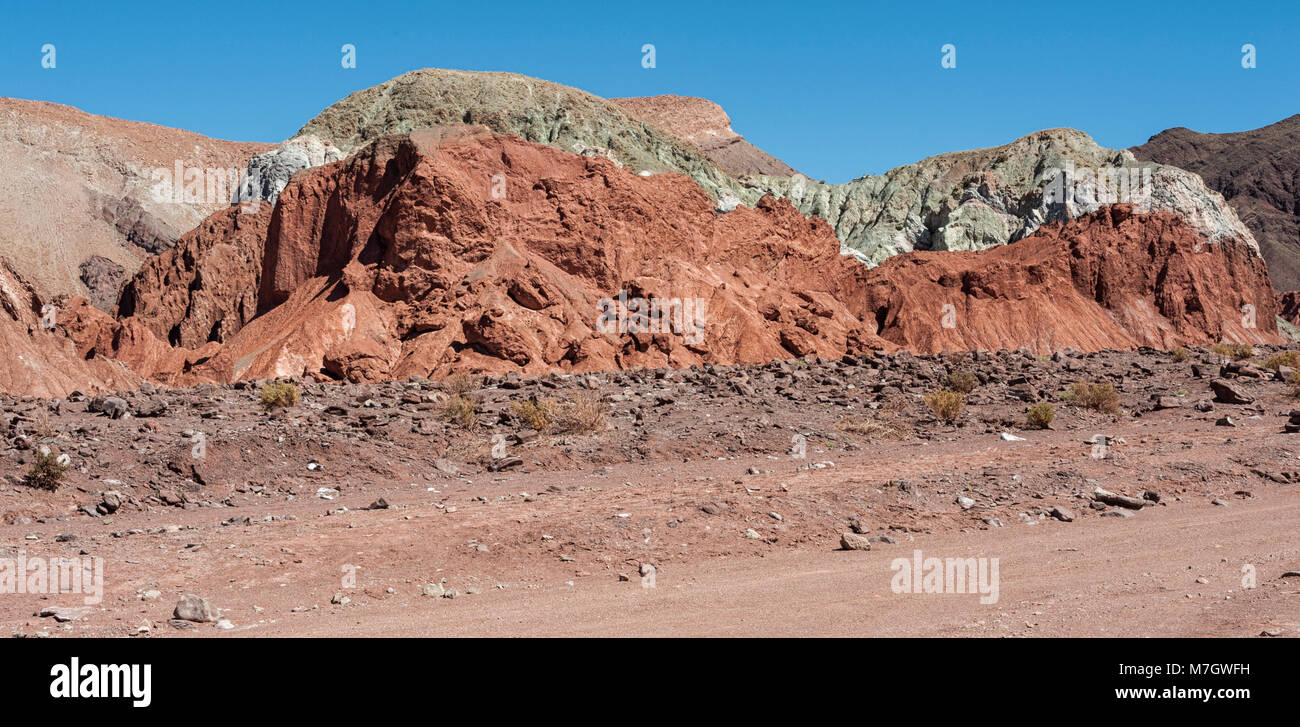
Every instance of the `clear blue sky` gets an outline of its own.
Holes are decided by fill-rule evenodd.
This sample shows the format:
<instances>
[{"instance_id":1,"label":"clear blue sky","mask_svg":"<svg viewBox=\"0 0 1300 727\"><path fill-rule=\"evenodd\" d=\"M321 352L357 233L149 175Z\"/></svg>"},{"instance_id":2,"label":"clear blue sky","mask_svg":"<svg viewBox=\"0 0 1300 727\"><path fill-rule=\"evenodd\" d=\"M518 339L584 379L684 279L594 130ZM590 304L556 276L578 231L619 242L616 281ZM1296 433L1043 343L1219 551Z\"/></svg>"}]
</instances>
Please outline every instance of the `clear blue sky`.
<instances>
[{"instance_id":1,"label":"clear blue sky","mask_svg":"<svg viewBox=\"0 0 1300 727\"><path fill-rule=\"evenodd\" d=\"M0 20L0 95L65 103L93 113L162 124L227 139L280 141L345 94L421 67L511 71L572 85L605 97L674 93L712 98L728 111L738 132L812 177L840 182L946 151L996 145L1041 128L1078 127L1109 148L1131 146L1172 125L1219 132L1256 128L1300 112L1300 2L950 2L942 1L682 3L646 0L631 2L318 2L210 3L182 2L7 2ZM948 42L957 46L957 68L942 70L940 47ZM357 69L342 69L340 46L357 45ZM41 46L55 43L57 68L41 69ZM1256 45L1257 68L1243 70L1241 46ZM657 68L642 68L640 48L655 44Z\"/></svg>"}]
</instances>

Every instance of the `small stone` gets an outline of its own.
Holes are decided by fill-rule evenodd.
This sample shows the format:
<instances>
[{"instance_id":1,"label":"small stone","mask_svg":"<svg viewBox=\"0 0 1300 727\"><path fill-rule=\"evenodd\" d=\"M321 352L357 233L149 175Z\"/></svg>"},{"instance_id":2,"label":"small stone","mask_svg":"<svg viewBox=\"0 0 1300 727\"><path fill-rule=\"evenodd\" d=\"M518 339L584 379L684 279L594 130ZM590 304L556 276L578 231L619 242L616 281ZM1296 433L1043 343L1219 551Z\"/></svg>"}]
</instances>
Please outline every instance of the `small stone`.
<instances>
[{"instance_id":1,"label":"small stone","mask_svg":"<svg viewBox=\"0 0 1300 727\"><path fill-rule=\"evenodd\" d=\"M1049 512L1050 515L1056 519L1065 522L1070 522L1074 521L1075 517L1074 513L1067 508L1059 506L1053 506Z\"/></svg>"},{"instance_id":2,"label":"small stone","mask_svg":"<svg viewBox=\"0 0 1300 727\"><path fill-rule=\"evenodd\" d=\"M186 594L181 597L174 610L174 619L201 623L210 622L215 622L220 616L219 612L206 600L196 595Z\"/></svg>"},{"instance_id":3,"label":"small stone","mask_svg":"<svg viewBox=\"0 0 1300 727\"><path fill-rule=\"evenodd\" d=\"M840 545L842 550L855 551L866 551L871 549L871 543L869 538L850 532L846 532L841 535Z\"/></svg>"},{"instance_id":4,"label":"small stone","mask_svg":"<svg viewBox=\"0 0 1300 727\"><path fill-rule=\"evenodd\" d=\"M424 586L422 592L424 596L442 597L446 591L440 583L431 583Z\"/></svg>"}]
</instances>

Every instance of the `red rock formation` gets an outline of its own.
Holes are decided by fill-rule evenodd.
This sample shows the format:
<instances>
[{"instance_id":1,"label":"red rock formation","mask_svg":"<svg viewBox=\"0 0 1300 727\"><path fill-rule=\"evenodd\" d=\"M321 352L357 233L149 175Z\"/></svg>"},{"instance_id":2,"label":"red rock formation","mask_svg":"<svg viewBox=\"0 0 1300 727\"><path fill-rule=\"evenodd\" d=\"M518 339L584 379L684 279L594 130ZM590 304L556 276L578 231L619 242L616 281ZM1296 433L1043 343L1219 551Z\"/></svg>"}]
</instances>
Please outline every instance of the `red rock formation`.
<instances>
[{"instance_id":1,"label":"red rock formation","mask_svg":"<svg viewBox=\"0 0 1300 727\"><path fill-rule=\"evenodd\" d=\"M1013 244L979 252L920 252L894 258L863 276L866 304L875 314L883 338L918 352L1027 347L1042 353L1065 347L1087 350L1210 343L1225 340L1258 343L1280 343L1274 316L1277 310L1264 262L1243 244L1227 241L1211 245L1173 213L1134 214L1130 205L1116 205L1065 223L1044 226L1034 235Z\"/></svg>"},{"instance_id":2,"label":"red rock formation","mask_svg":"<svg viewBox=\"0 0 1300 727\"><path fill-rule=\"evenodd\" d=\"M272 214L269 203L252 207L229 207L212 215L179 239L174 248L147 260L136 275L124 287L117 307L118 317L132 317L162 339L178 346L197 348L208 342L227 340L255 315L265 241Z\"/></svg>"},{"instance_id":3,"label":"red rock formation","mask_svg":"<svg viewBox=\"0 0 1300 727\"><path fill-rule=\"evenodd\" d=\"M125 390L137 386L141 378L120 362L101 358L88 359L74 347L73 341L57 326L67 317L63 305L49 310L31 284L18 274L7 260L0 259L0 391L46 397L63 397L76 388L88 392ZM90 307L84 298L74 300L75 305ZM51 329L44 323L51 319L56 325Z\"/></svg>"},{"instance_id":4,"label":"red rock formation","mask_svg":"<svg viewBox=\"0 0 1300 727\"><path fill-rule=\"evenodd\" d=\"M1137 216L1125 205L1044 229L1019 243L981 252L929 252L900 256L873 270L838 254L839 244L825 222L800 215L787 201L766 198L755 208L721 214L693 181L679 175L638 176L603 159L570 155L510 137L466 129L383 138L349 159L296 175L269 218L241 220L234 211L209 218L150 280L134 287L137 317L114 323L88 316L74 335L87 356L113 355L172 383L302 375L358 380L512 371L531 373L722 363L754 363L800 355L838 356L857 349L902 346L924 352L978 348L1095 349L1206 343L1221 339L1276 342L1275 305L1263 262L1242 243L1210 244L1170 212ZM704 300L706 315L698 341L687 330L620 333L599 330L602 299L617 299L622 290L627 298ZM174 332L201 351L168 351L157 334ZM226 341L207 343L215 321ZM1249 326L1242 305L1254 306L1255 328ZM260 272L247 262L263 254Z\"/></svg>"},{"instance_id":5,"label":"red rock formation","mask_svg":"<svg viewBox=\"0 0 1300 727\"><path fill-rule=\"evenodd\" d=\"M756 362L807 354L836 355L871 338L860 320L835 300L837 277L826 272L847 269L832 232L822 222L805 218L783 201L719 216L709 198L688 178L672 175L639 177L605 160L577 156L482 131L429 132L384 139L352 158L297 177L283 192L270 223L258 301L265 314L243 327L211 361L195 367L196 374L220 379L318 373L352 380L442 374L472 370L542 372L558 369L586 370L722 362ZM674 333L602 334L597 329L601 298L617 299L621 290L630 298L705 300L707 320L698 343Z\"/></svg>"}]
</instances>

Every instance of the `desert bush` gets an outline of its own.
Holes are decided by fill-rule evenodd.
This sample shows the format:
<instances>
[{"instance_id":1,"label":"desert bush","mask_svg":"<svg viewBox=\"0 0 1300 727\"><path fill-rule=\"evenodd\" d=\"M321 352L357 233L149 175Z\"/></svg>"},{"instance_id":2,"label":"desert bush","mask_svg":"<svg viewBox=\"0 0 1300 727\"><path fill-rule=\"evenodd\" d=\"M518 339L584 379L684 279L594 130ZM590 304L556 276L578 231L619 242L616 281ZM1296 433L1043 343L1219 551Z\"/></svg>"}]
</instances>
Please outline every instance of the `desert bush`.
<instances>
[{"instance_id":1,"label":"desert bush","mask_svg":"<svg viewBox=\"0 0 1300 727\"><path fill-rule=\"evenodd\" d=\"M1065 399L1075 405L1114 415L1120 411L1120 398L1118 393L1110 383L1091 383L1080 381L1073 384L1066 393Z\"/></svg>"},{"instance_id":2,"label":"desert bush","mask_svg":"<svg viewBox=\"0 0 1300 727\"><path fill-rule=\"evenodd\" d=\"M288 407L297 404L300 399L300 393L298 387L293 382L271 382L263 386L260 392L260 401L263 407L269 410Z\"/></svg>"},{"instance_id":3,"label":"desert bush","mask_svg":"<svg viewBox=\"0 0 1300 727\"><path fill-rule=\"evenodd\" d=\"M555 413L555 403L549 399L539 400L531 396L528 400L512 402L511 407L514 415L531 428L539 432L547 430L552 424L551 420Z\"/></svg>"},{"instance_id":4,"label":"desert bush","mask_svg":"<svg viewBox=\"0 0 1300 727\"><path fill-rule=\"evenodd\" d=\"M1270 369L1276 371L1285 366L1294 369L1300 369L1300 352L1292 351L1287 351L1275 354L1269 357L1263 364L1264 368Z\"/></svg>"},{"instance_id":5,"label":"desert bush","mask_svg":"<svg viewBox=\"0 0 1300 727\"><path fill-rule=\"evenodd\" d=\"M877 416L868 418L847 417L837 422L837 427L844 432L865 437L874 440L906 440L914 438L915 432L912 426L905 421L896 418L892 419Z\"/></svg>"},{"instance_id":6,"label":"desert bush","mask_svg":"<svg viewBox=\"0 0 1300 727\"><path fill-rule=\"evenodd\" d=\"M466 374L462 374L447 380L444 384L447 393L451 398L462 397L467 397L467 395L479 389L482 381L481 377Z\"/></svg>"},{"instance_id":7,"label":"desert bush","mask_svg":"<svg viewBox=\"0 0 1300 727\"><path fill-rule=\"evenodd\" d=\"M954 422L965 405L963 393L949 389L941 389L925 394L924 402L934 414L944 421Z\"/></svg>"},{"instance_id":8,"label":"desert bush","mask_svg":"<svg viewBox=\"0 0 1300 727\"><path fill-rule=\"evenodd\" d=\"M1039 403L1029 408L1027 412L1027 422L1028 426L1038 429L1046 429L1054 419L1055 413L1054 407L1048 403Z\"/></svg>"},{"instance_id":9,"label":"desert bush","mask_svg":"<svg viewBox=\"0 0 1300 727\"><path fill-rule=\"evenodd\" d=\"M1171 352L1173 356L1173 362L1180 363L1187 361L1189 357L1187 350L1182 345L1174 348Z\"/></svg>"},{"instance_id":10,"label":"desert bush","mask_svg":"<svg viewBox=\"0 0 1300 727\"><path fill-rule=\"evenodd\" d=\"M948 373L943 382L943 386L947 389L965 394L968 394L976 389L979 385L979 379L974 375L965 371L953 371Z\"/></svg>"},{"instance_id":11,"label":"desert bush","mask_svg":"<svg viewBox=\"0 0 1300 727\"><path fill-rule=\"evenodd\" d=\"M594 392L580 392L570 401L565 402L556 407L552 422L554 430L563 433L591 433L601 431L606 427L606 406L600 395Z\"/></svg>"},{"instance_id":12,"label":"desert bush","mask_svg":"<svg viewBox=\"0 0 1300 727\"><path fill-rule=\"evenodd\" d=\"M1211 351L1219 356L1236 360L1242 360L1250 358L1254 355L1253 349L1250 344L1235 344L1227 342L1211 345Z\"/></svg>"},{"instance_id":13,"label":"desert bush","mask_svg":"<svg viewBox=\"0 0 1300 727\"><path fill-rule=\"evenodd\" d=\"M43 447L36 454L36 459L26 477L27 485L49 491L55 491L62 482L69 465L61 463L58 455Z\"/></svg>"},{"instance_id":14,"label":"desert bush","mask_svg":"<svg viewBox=\"0 0 1300 727\"><path fill-rule=\"evenodd\" d=\"M443 414L446 419L466 429L472 429L476 424L478 405L472 398L458 395L448 399L443 409Z\"/></svg>"}]
</instances>

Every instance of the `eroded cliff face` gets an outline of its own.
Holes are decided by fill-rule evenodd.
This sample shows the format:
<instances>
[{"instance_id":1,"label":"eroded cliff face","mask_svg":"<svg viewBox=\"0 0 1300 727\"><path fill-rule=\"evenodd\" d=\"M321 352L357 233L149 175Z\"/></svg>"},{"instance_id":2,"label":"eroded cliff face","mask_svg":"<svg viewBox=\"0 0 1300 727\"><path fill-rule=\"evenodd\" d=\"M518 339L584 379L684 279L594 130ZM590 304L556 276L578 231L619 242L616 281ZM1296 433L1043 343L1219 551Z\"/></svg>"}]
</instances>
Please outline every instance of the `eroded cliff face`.
<instances>
[{"instance_id":1,"label":"eroded cliff face","mask_svg":"<svg viewBox=\"0 0 1300 727\"><path fill-rule=\"evenodd\" d=\"M1070 220L1114 203L1129 203L1143 211L1168 211L1181 217L1210 240L1235 239L1253 247L1255 240L1219 194L1208 189L1198 176L1173 167L1138 161L1130 152L1102 148L1084 133L1070 129L1052 129L1032 134L1000 147L942 154L874 176L833 185L797 177L750 177L744 181L755 191L789 198L803 212L821 217L833 227L846 252L875 265L895 255L918 250L978 251L1024 239L1046 223Z\"/></svg>"},{"instance_id":2,"label":"eroded cliff face","mask_svg":"<svg viewBox=\"0 0 1300 727\"><path fill-rule=\"evenodd\" d=\"M1275 318L1277 308L1264 262L1245 240L1225 238L1211 244L1193 225L1168 211L1138 215L1130 205L1114 205L1067 222L1049 224L1018 243L978 252L921 252L895 257L862 277L867 307L874 310L881 338L917 352L1025 347L1044 354L1064 347L1085 350L1147 346L1167 349L1180 344L1206 344L1224 340L1257 343L1280 343Z\"/></svg>"},{"instance_id":3,"label":"eroded cliff face","mask_svg":"<svg viewBox=\"0 0 1300 727\"><path fill-rule=\"evenodd\" d=\"M66 305L61 302L57 305L39 295L34 285L25 279L8 260L0 258L0 391L46 397L61 397L73 390L96 391L126 389L138 385L142 378L120 362L106 358L86 357L59 326L59 321L66 319ZM74 305L90 307L85 298L76 298Z\"/></svg>"}]
</instances>

